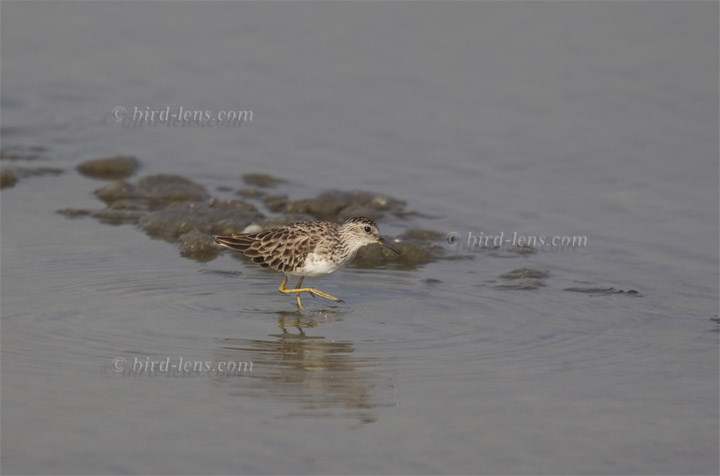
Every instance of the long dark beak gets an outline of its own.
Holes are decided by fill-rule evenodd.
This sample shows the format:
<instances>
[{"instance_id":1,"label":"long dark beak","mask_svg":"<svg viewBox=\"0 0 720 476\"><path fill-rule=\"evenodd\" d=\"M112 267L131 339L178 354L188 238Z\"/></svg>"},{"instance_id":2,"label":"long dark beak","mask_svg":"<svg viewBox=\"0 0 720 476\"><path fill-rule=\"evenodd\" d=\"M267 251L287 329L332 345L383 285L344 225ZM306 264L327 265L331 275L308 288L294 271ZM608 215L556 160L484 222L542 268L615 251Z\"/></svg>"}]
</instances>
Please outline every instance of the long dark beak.
<instances>
[{"instance_id":1,"label":"long dark beak","mask_svg":"<svg viewBox=\"0 0 720 476\"><path fill-rule=\"evenodd\" d=\"M382 238L380 238L376 243L391 250L397 254L400 255L402 254L400 250L394 246L389 243L386 239Z\"/></svg>"}]
</instances>

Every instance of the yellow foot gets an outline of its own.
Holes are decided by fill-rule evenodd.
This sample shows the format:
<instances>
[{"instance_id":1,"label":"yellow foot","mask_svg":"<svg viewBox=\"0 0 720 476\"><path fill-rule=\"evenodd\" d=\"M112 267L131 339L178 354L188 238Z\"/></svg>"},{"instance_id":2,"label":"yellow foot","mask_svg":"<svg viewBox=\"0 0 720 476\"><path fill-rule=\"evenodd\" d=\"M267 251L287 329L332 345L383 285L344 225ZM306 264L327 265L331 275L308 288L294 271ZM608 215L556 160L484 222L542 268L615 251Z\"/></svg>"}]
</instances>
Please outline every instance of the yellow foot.
<instances>
[{"instance_id":1,"label":"yellow foot","mask_svg":"<svg viewBox=\"0 0 720 476\"><path fill-rule=\"evenodd\" d=\"M318 296L336 302L344 302L340 299L335 297L314 288L300 288L301 285L305 277L301 277L295 289L286 289L285 286L288 280L287 276L278 289L280 293L289 294L295 294L297 299L298 309L301 310L302 306L300 297L300 293L306 292L312 295L313 297Z\"/></svg>"}]
</instances>

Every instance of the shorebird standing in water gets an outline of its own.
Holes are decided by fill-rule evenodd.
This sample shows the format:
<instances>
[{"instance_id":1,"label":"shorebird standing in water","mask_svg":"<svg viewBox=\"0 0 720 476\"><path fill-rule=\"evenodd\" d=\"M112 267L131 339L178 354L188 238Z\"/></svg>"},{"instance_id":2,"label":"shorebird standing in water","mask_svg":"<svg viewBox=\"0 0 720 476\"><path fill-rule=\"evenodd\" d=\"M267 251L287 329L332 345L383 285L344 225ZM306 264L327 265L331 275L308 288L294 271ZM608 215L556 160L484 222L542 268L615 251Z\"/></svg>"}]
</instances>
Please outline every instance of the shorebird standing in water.
<instances>
[{"instance_id":1,"label":"shorebird standing in water","mask_svg":"<svg viewBox=\"0 0 720 476\"><path fill-rule=\"evenodd\" d=\"M239 251L264 268L271 268L286 274L285 278L279 288L280 293L296 295L298 309L302 309L300 293L306 292L336 302L341 300L314 288L301 288L304 278L327 275L341 268L350 262L361 248L369 244L378 244L400 254L399 250L381 237L377 226L374 221L364 217L350 217L341 225L329 222L299 222L261 232L214 236L215 242L228 248ZM296 289L285 289L289 276L300 276Z\"/></svg>"}]
</instances>

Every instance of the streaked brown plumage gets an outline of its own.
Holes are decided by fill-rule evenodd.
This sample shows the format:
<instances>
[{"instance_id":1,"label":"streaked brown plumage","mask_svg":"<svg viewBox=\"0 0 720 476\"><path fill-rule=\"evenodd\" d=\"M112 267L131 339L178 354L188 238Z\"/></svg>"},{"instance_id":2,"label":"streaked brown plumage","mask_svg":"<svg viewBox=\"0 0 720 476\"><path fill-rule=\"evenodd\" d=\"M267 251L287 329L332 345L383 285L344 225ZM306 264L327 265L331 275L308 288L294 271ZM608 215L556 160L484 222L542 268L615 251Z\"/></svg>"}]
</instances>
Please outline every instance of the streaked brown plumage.
<instances>
[{"instance_id":1,"label":"streaked brown plumage","mask_svg":"<svg viewBox=\"0 0 720 476\"><path fill-rule=\"evenodd\" d=\"M256 233L251 233L215 236L215 242L221 245L240 252L262 267L274 269L287 275L279 289L281 293L296 293L298 307L301 308L299 292L307 292L335 301L341 301L314 288L299 288L305 276L315 277L331 273L342 267L352 260L360 248L372 243L380 244L400 254L399 250L381 238L376 224L370 219L363 217L350 217L341 225L329 222L300 222ZM301 277L296 288L291 291L284 288L290 275Z\"/></svg>"}]
</instances>

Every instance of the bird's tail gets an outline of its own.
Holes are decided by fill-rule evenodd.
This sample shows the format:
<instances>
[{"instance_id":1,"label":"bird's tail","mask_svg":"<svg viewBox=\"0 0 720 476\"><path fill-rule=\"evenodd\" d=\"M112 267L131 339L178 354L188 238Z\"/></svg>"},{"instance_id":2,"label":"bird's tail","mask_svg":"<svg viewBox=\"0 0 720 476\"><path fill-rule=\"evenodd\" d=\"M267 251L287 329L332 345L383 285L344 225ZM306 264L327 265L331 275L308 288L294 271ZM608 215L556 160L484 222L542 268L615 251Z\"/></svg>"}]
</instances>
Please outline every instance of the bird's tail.
<instances>
[{"instance_id":1,"label":"bird's tail","mask_svg":"<svg viewBox=\"0 0 720 476\"><path fill-rule=\"evenodd\" d=\"M214 235L214 241L218 244L237 251L244 252L248 250L252 244L254 240L247 234L234 234L230 235Z\"/></svg>"}]
</instances>

